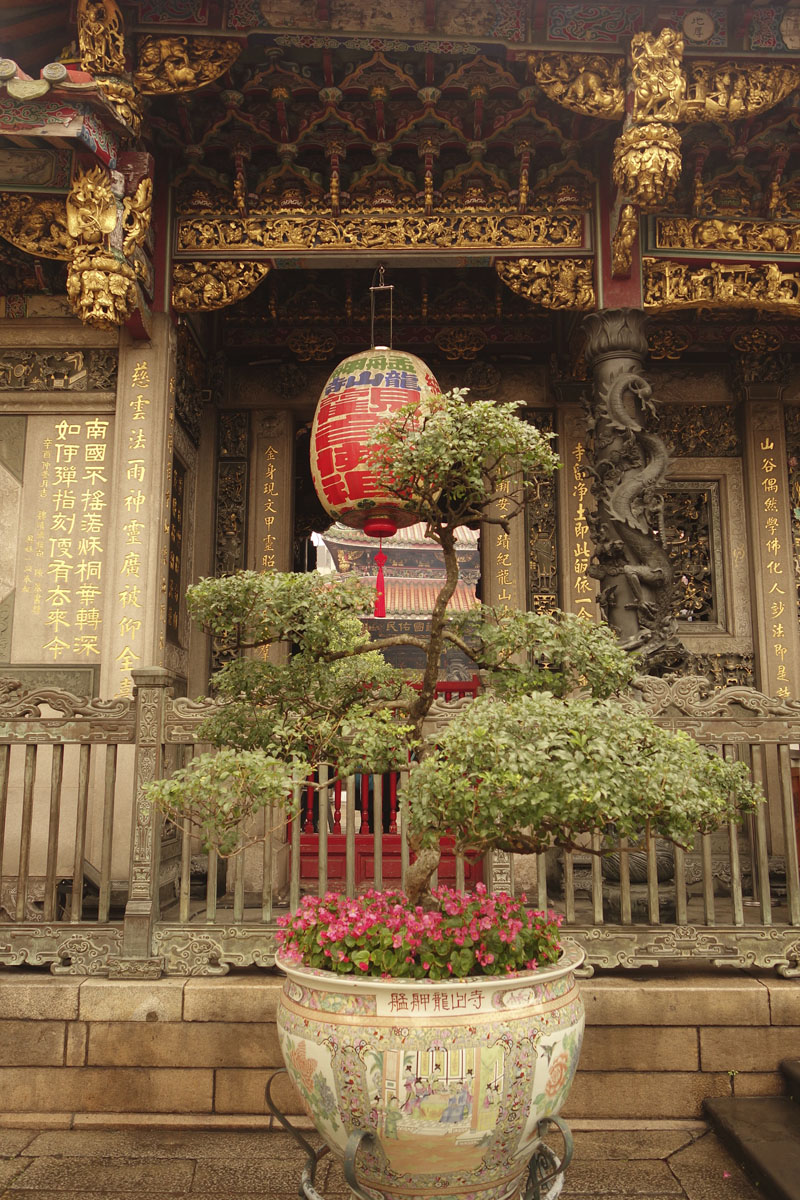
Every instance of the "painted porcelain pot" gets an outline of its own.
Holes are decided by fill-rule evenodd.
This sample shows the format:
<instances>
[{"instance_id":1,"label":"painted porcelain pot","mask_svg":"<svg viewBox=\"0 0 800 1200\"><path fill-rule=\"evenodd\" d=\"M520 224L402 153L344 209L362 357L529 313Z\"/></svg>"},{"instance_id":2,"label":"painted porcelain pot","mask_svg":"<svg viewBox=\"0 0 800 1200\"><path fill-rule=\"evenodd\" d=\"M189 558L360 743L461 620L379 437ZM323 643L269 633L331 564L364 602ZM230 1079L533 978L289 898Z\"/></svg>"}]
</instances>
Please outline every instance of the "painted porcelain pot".
<instances>
[{"instance_id":1,"label":"painted porcelain pot","mask_svg":"<svg viewBox=\"0 0 800 1200\"><path fill-rule=\"evenodd\" d=\"M370 1130L376 1140L358 1151L358 1177L363 1186L389 1200L448 1195L464 1200L504 1200L517 1194L538 1141L537 1124L543 1117L556 1115L563 1105L577 1065L584 1025L584 1010L573 973L584 957L579 947L569 947L556 966L509 977L477 977L441 982L339 976L277 959L287 976L278 1013L278 1032L285 1063L310 1117L334 1153L343 1158L348 1137L356 1129Z\"/></svg>"}]
</instances>

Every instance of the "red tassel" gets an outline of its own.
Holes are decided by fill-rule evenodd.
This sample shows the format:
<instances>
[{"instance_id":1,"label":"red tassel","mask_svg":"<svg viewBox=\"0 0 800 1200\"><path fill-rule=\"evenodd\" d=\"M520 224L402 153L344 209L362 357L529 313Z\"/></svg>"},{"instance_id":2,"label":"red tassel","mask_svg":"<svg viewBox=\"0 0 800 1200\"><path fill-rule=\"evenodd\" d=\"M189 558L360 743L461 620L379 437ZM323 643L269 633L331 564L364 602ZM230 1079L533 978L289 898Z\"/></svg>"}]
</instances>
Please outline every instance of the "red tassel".
<instances>
[{"instance_id":1,"label":"red tassel","mask_svg":"<svg viewBox=\"0 0 800 1200\"><path fill-rule=\"evenodd\" d=\"M387 557L382 550L382 540L381 538L379 551L375 556L374 560L378 566L376 585L376 595L374 607L374 616L377 618L384 618L386 614L385 599L385 585L383 568L387 561Z\"/></svg>"}]
</instances>

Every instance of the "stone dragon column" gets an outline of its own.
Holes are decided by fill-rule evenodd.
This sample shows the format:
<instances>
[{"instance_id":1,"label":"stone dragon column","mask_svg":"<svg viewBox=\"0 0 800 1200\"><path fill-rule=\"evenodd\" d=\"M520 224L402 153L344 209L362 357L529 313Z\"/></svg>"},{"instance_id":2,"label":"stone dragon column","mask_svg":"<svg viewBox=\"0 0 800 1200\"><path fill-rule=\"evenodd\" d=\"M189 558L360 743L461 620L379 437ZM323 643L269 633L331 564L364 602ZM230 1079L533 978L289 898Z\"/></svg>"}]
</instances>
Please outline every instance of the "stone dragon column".
<instances>
[{"instance_id":1,"label":"stone dragon column","mask_svg":"<svg viewBox=\"0 0 800 1200\"><path fill-rule=\"evenodd\" d=\"M677 636L673 600L673 570L663 541L663 486L670 461L663 440L648 428L655 416L655 403L642 367L647 351L644 313L636 308L599 311L587 316L583 323L587 338L585 356L593 372L593 385L588 404L588 428L594 442L589 467L597 510L588 516L595 549L588 572L600 582L600 607L625 648L642 652L648 672L655 673L677 666L684 654Z\"/></svg>"}]
</instances>

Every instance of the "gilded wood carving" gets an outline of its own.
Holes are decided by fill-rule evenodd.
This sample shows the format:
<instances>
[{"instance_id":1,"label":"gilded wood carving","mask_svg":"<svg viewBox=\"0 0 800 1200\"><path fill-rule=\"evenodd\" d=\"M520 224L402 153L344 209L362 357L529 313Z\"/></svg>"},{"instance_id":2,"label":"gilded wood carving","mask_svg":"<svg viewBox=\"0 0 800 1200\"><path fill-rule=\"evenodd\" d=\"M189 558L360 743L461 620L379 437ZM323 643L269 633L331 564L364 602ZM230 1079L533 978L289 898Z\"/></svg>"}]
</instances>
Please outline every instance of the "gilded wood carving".
<instances>
[{"instance_id":1,"label":"gilded wood carving","mask_svg":"<svg viewBox=\"0 0 800 1200\"><path fill-rule=\"evenodd\" d=\"M115 0L78 0L78 36L82 70L92 74L123 75L125 70L124 29L121 12Z\"/></svg>"},{"instance_id":2,"label":"gilded wood carving","mask_svg":"<svg viewBox=\"0 0 800 1200\"><path fill-rule=\"evenodd\" d=\"M501 259L494 265L499 277L515 292L534 304L545 308L587 310L594 307L595 299L591 260L573 259L524 259Z\"/></svg>"},{"instance_id":3,"label":"gilded wood carving","mask_svg":"<svg viewBox=\"0 0 800 1200\"><path fill-rule=\"evenodd\" d=\"M54 198L20 194L4 194L0 198L0 236L27 253L51 259L70 261L76 245L76 239L68 232L66 205L63 197Z\"/></svg>"},{"instance_id":4,"label":"gilded wood carving","mask_svg":"<svg viewBox=\"0 0 800 1200\"><path fill-rule=\"evenodd\" d=\"M153 95L193 91L211 82L229 69L241 53L242 43L232 39L186 36L163 37L148 35L137 38L138 67L134 77L135 86L143 94Z\"/></svg>"},{"instance_id":5,"label":"gilded wood carving","mask_svg":"<svg viewBox=\"0 0 800 1200\"><path fill-rule=\"evenodd\" d=\"M267 275L270 269L269 264L246 261L219 261L215 262L182 262L175 265L173 275L172 304L178 312L200 311L213 311L234 303L249 295Z\"/></svg>"},{"instance_id":6,"label":"gilded wood carving","mask_svg":"<svg viewBox=\"0 0 800 1200\"><path fill-rule=\"evenodd\" d=\"M651 212L669 204L680 177L681 169L681 138L677 130L666 122L652 121L644 125L632 125L617 139L614 150L613 179L623 194L631 199L644 212Z\"/></svg>"},{"instance_id":7,"label":"gilded wood carving","mask_svg":"<svg viewBox=\"0 0 800 1200\"><path fill-rule=\"evenodd\" d=\"M720 218L657 217L655 245L657 249L681 249L721 251L755 254L775 254L796 253L800 252L800 224L755 220L732 220Z\"/></svg>"},{"instance_id":8,"label":"gilded wood carving","mask_svg":"<svg viewBox=\"0 0 800 1200\"><path fill-rule=\"evenodd\" d=\"M624 114L624 89L622 79L623 58L595 54L535 52L528 55L528 62L537 84L548 98L575 112L608 120L621 120Z\"/></svg>"},{"instance_id":9,"label":"gilded wood carving","mask_svg":"<svg viewBox=\"0 0 800 1200\"><path fill-rule=\"evenodd\" d=\"M183 217L178 221L177 250L192 253L225 249L238 252L252 250L270 253L303 250L407 249L434 248L438 249L479 248L489 250L505 247L580 248L584 245L583 218L577 214L497 212L437 212L427 217L421 212L382 212L346 213L339 216L324 211L309 213L252 214L245 218L230 216Z\"/></svg>"},{"instance_id":10,"label":"gilded wood carving","mask_svg":"<svg viewBox=\"0 0 800 1200\"><path fill-rule=\"evenodd\" d=\"M747 308L770 309L800 315L800 273L782 270L777 263L757 264L715 262L700 266L646 257L643 261L644 307L664 310L686 308Z\"/></svg>"}]
</instances>

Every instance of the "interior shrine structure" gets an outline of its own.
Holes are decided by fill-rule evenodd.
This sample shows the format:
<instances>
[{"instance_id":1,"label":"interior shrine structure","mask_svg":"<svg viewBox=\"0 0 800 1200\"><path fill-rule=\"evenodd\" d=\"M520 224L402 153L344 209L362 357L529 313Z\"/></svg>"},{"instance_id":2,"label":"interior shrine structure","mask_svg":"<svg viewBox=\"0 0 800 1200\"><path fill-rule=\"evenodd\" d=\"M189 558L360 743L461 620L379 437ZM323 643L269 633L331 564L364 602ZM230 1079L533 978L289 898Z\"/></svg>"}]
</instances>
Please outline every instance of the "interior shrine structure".
<instances>
[{"instance_id":1,"label":"interior shrine structure","mask_svg":"<svg viewBox=\"0 0 800 1200\"><path fill-rule=\"evenodd\" d=\"M376 571L364 538L331 526L314 493L308 459L312 413L335 363L376 343L420 356L443 386L518 404L527 419L553 432L563 467L513 521L472 533L464 547L465 579L485 603L607 617L652 680L702 700L750 689L754 714L789 720L800 693L800 3L734 1L691 7L664 0L253 0L2 0L0 33L0 712L27 720L20 689L86 698L67 712L103 725L95 740L134 740L126 721L139 694L137 770L145 780L161 767L152 721L167 677L177 698L204 694L216 652L186 615L186 587L200 577L236 571L313 570L323 549L338 571ZM148 956L153 923L153 816L136 809L130 876L135 911L127 957ZM426 547L401 536L387 624L413 626L430 582ZM98 824L99 914L108 918L114 876L126 881L127 841L113 854ZM770 855L793 843L791 808L776 809ZM29 853L34 783L23 787L20 861ZM769 926L766 827L758 829L762 912ZM82 842L70 883L74 922L81 917ZM58 869L48 856L44 912L55 913ZM392 294L372 318L370 289L381 279ZM800 943L787 927L781 953L800 964ZM795 857L789 898L793 925L800 921ZM41 962L64 956L55 933ZM18 922L28 913L21 886L14 901ZM266 865L263 874L264 913L272 912ZM468 683L469 671L453 662L452 679Z\"/></svg>"}]
</instances>

